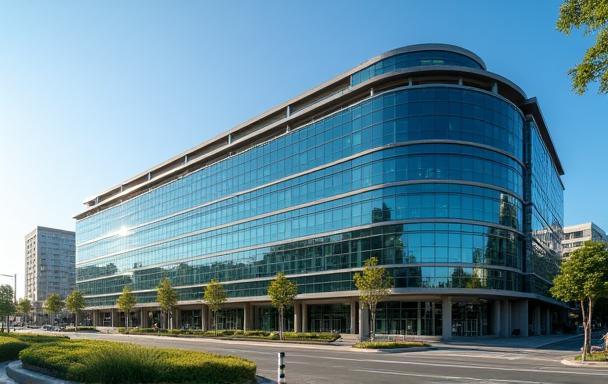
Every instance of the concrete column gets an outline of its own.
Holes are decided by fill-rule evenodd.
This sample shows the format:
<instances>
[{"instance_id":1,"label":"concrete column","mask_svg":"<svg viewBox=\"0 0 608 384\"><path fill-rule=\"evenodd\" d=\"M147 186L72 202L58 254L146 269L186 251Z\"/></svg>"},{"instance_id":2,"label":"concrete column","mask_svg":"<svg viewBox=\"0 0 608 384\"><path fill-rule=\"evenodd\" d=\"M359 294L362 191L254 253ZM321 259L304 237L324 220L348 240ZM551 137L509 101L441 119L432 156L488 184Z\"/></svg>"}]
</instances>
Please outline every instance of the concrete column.
<instances>
[{"instance_id":1,"label":"concrete column","mask_svg":"<svg viewBox=\"0 0 608 384\"><path fill-rule=\"evenodd\" d=\"M302 332L308 332L308 305L304 303L302 303Z\"/></svg>"},{"instance_id":2,"label":"concrete column","mask_svg":"<svg viewBox=\"0 0 608 384\"><path fill-rule=\"evenodd\" d=\"M417 305L417 335L420 336L422 332L420 331L422 331L421 312L421 302L418 302Z\"/></svg>"},{"instance_id":3,"label":"concrete column","mask_svg":"<svg viewBox=\"0 0 608 384\"><path fill-rule=\"evenodd\" d=\"M204 331L208 330L209 328L208 309L207 305L202 305L201 310L201 330Z\"/></svg>"},{"instance_id":4,"label":"concrete column","mask_svg":"<svg viewBox=\"0 0 608 384\"><path fill-rule=\"evenodd\" d=\"M503 300L501 304L501 324L502 328L501 331L500 336L505 337L510 337L512 333L511 320L511 306L509 300Z\"/></svg>"},{"instance_id":5,"label":"concrete column","mask_svg":"<svg viewBox=\"0 0 608 384\"><path fill-rule=\"evenodd\" d=\"M357 332L356 313L356 303L357 302L353 301L350 304L350 323L351 321L350 328L350 333L352 334L356 334Z\"/></svg>"},{"instance_id":6,"label":"concrete column","mask_svg":"<svg viewBox=\"0 0 608 384\"><path fill-rule=\"evenodd\" d=\"M181 309L177 308L175 310L175 318L174 316L175 322L175 327L176 329L180 329L182 326L182 322Z\"/></svg>"},{"instance_id":7,"label":"concrete column","mask_svg":"<svg viewBox=\"0 0 608 384\"><path fill-rule=\"evenodd\" d=\"M302 330L302 304L299 302L295 302L294 305L294 331L297 332L301 332Z\"/></svg>"},{"instance_id":8,"label":"concrete column","mask_svg":"<svg viewBox=\"0 0 608 384\"><path fill-rule=\"evenodd\" d=\"M244 304L243 319L243 325L244 331L254 330L253 329L253 313L252 308L250 303L246 303Z\"/></svg>"},{"instance_id":9,"label":"concrete column","mask_svg":"<svg viewBox=\"0 0 608 384\"><path fill-rule=\"evenodd\" d=\"M501 326L501 319L502 315L501 310L501 303L498 299L493 302L492 323L492 333L496 336L500 336L502 331Z\"/></svg>"},{"instance_id":10,"label":"concrete column","mask_svg":"<svg viewBox=\"0 0 608 384\"><path fill-rule=\"evenodd\" d=\"M432 335L435 336L436 328L436 316L435 318L436 310L436 305L433 301L432 306L432 312L431 310L432 316Z\"/></svg>"},{"instance_id":11,"label":"concrete column","mask_svg":"<svg viewBox=\"0 0 608 384\"><path fill-rule=\"evenodd\" d=\"M359 305L359 340L367 340L369 337L370 328L369 330L369 311L367 307L360 302Z\"/></svg>"},{"instance_id":12,"label":"concrete column","mask_svg":"<svg viewBox=\"0 0 608 384\"><path fill-rule=\"evenodd\" d=\"M112 327L119 327L120 325L120 315L117 309L112 309Z\"/></svg>"},{"instance_id":13,"label":"concrete column","mask_svg":"<svg viewBox=\"0 0 608 384\"><path fill-rule=\"evenodd\" d=\"M93 310L91 314L92 318L92 323L93 327L97 327L97 311L95 310Z\"/></svg>"},{"instance_id":14,"label":"concrete column","mask_svg":"<svg viewBox=\"0 0 608 384\"><path fill-rule=\"evenodd\" d=\"M451 297L442 297L442 340L448 340L452 338L452 301Z\"/></svg>"},{"instance_id":15,"label":"concrete column","mask_svg":"<svg viewBox=\"0 0 608 384\"><path fill-rule=\"evenodd\" d=\"M528 300L518 300L513 304L511 313L512 319L513 329L520 329L520 337L527 337L529 333L528 330Z\"/></svg>"},{"instance_id":16,"label":"concrete column","mask_svg":"<svg viewBox=\"0 0 608 384\"><path fill-rule=\"evenodd\" d=\"M534 335L536 336L541 335L541 311L540 304L536 304L534 310Z\"/></svg>"},{"instance_id":17,"label":"concrete column","mask_svg":"<svg viewBox=\"0 0 608 384\"><path fill-rule=\"evenodd\" d=\"M551 312L549 307L547 307L546 310L546 314L545 323L546 321L545 327L545 331L547 335L550 335L552 332L552 327Z\"/></svg>"}]
</instances>

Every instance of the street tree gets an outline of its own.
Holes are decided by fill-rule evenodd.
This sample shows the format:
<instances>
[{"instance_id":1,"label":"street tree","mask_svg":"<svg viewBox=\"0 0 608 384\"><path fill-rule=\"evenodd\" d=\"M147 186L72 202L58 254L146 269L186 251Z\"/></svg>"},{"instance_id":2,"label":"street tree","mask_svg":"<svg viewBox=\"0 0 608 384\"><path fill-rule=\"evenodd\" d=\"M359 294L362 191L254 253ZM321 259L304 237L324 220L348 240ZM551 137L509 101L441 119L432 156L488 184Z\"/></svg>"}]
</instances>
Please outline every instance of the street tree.
<instances>
[{"instance_id":1,"label":"street tree","mask_svg":"<svg viewBox=\"0 0 608 384\"><path fill-rule=\"evenodd\" d=\"M359 292L360 300L363 305L368 308L371 318L371 324L370 335L372 342L375 338L377 304L389 295L393 284L392 279L388 274L385 268L379 267L377 258L371 256L365 263L363 271L355 274L354 279L355 285Z\"/></svg>"},{"instance_id":2,"label":"street tree","mask_svg":"<svg viewBox=\"0 0 608 384\"><path fill-rule=\"evenodd\" d=\"M14 295L13 288L9 285L0 285L0 319L4 319L2 326L2 332L4 331L4 327L6 324L7 332L8 333L10 332L9 317L15 313L16 307L14 301Z\"/></svg>"},{"instance_id":3,"label":"street tree","mask_svg":"<svg viewBox=\"0 0 608 384\"><path fill-rule=\"evenodd\" d=\"M582 351L582 358L584 362L591 348L590 342L592 319L594 305L597 299L608 296L608 249L605 243L588 241L580 248L571 253L562 263L559 272L554 279L551 293L556 298L568 302L576 302L580 307L582 318L584 334L584 339Z\"/></svg>"},{"instance_id":4,"label":"street tree","mask_svg":"<svg viewBox=\"0 0 608 384\"><path fill-rule=\"evenodd\" d=\"M282 341L284 338L284 313L287 308L293 305L296 296L298 292L297 285L295 282L291 281L285 277L284 273L279 272L270 284L268 288L268 294L274 307L278 310L279 316L279 336Z\"/></svg>"},{"instance_id":5,"label":"street tree","mask_svg":"<svg viewBox=\"0 0 608 384\"><path fill-rule=\"evenodd\" d=\"M65 304L66 309L74 315L75 320L74 325L74 329L76 333L78 326L78 319L80 312L84 309L86 304L83 296L81 292L77 290L74 290L66 297Z\"/></svg>"},{"instance_id":6,"label":"street tree","mask_svg":"<svg viewBox=\"0 0 608 384\"><path fill-rule=\"evenodd\" d=\"M131 286L127 285L123 287L123 290L117 301L118 306L125 314L125 326L128 334L129 328L129 319L131 312L133 308L137 303L135 294L132 291Z\"/></svg>"},{"instance_id":7,"label":"street tree","mask_svg":"<svg viewBox=\"0 0 608 384\"><path fill-rule=\"evenodd\" d=\"M208 304L209 309L212 313L215 334L217 335L217 330L216 315L220 308L222 304L226 302L227 296L224 287L215 278L210 281L210 283L205 287L203 301Z\"/></svg>"},{"instance_id":8,"label":"street tree","mask_svg":"<svg viewBox=\"0 0 608 384\"><path fill-rule=\"evenodd\" d=\"M172 286L171 281L165 277L161 281L158 287L157 296L157 300L166 319L163 323L168 323L167 327L172 329L172 322L173 321L169 322L169 318L172 311L174 307L177 303L178 298L176 290Z\"/></svg>"},{"instance_id":9,"label":"street tree","mask_svg":"<svg viewBox=\"0 0 608 384\"><path fill-rule=\"evenodd\" d=\"M567 0L562 3L557 24L557 29L568 36L574 29L581 29L586 36L595 36L596 40L593 46L586 51L582 61L568 72L572 80L572 86L575 92L581 95L585 93L590 82L599 81L599 93L608 93L608 0Z\"/></svg>"},{"instance_id":10,"label":"street tree","mask_svg":"<svg viewBox=\"0 0 608 384\"><path fill-rule=\"evenodd\" d=\"M30 300L26 298L22 298L18 300L16 311L17 309L17 313L21 314L24 318L24 324L27 324L28 318L30 313L32 309L32 304Z\"/></svg>"},{"instance_id":11,"label":"street tree","mask_svg":"<svg viewBox=\"0 0 608 384\"><path fill-rule=\"evenodd\" d=\"M44 303L43 307L46 312L50 315L52 319L53 325L57 314L64 308L64 303L61 298L57 293L54 293L49 295Z\"/></svg>"}]
</instances>

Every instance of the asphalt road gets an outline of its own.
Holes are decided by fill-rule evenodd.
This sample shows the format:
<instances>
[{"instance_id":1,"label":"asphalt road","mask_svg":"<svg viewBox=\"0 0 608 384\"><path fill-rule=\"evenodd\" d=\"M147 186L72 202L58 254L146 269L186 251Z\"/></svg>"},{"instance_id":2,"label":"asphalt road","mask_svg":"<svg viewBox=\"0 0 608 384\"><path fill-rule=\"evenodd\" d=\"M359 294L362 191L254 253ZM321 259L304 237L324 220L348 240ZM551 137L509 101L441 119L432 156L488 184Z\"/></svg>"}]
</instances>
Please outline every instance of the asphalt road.
<instances>
[{"instance_id":1,"label":"asphalt road","mask_svg":"<svg viewBox=\"0 0 608 384\"><path fill-rule=\"evenodd\" d=\"M354 383L516 383L524 384L539 383L608 383L608 369L567 367L560 363L561 357L574 354L581 344L579 339L567 341L535 350L470 346L443 346L439 349L416 352L388 353L355 352L348 350L329 350L309 345L302 347L287 345L278 347L245 342L239 344L200 339L193 340L151 336L132 336L105 334L81 334L75 337L133 342L144 345L204 351L241 356L256 361L259 375L276 380L277 352L286 351L286 375L288 383L329 383L333 384Z\"/></svg>"}]
</instances>

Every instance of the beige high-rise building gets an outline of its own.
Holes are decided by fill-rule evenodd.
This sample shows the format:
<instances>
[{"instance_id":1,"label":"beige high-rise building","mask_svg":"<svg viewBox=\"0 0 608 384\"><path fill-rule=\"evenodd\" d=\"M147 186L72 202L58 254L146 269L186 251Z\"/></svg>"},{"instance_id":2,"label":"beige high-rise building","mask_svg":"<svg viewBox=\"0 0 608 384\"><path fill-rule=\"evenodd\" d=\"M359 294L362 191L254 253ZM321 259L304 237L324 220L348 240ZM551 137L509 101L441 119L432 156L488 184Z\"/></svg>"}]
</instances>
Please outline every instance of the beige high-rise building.
<instances>
[{"instance_id":1,"label":"beige high-rise building","mask_svg":"<svg viewBox=\"0 0 608 384\"><path fill-rule=\"evenodd\" d=\"M49 321L48 316L43 310L43 303L50 294L57 293L64 299L74 288L75 284L75 232L38 226L25 236L25 296L33 303L33 315L32 320L38 324Z\"/></svg>"},{"instance_id":2,"label":"beige high-rise building","mask_svg":"<svg viewBox=\"0 0 608 384\"><path fill-rule=\"evenodd\" d=\"M564 234L562 242L562 253L564 258L568 256L573 251L583 246L584 242L589 241L597 241L608 242L608 237L605 231L593 222L587 222L589 223L578 224L564 227L563 230Z\"/></svg>"}]
</instances>

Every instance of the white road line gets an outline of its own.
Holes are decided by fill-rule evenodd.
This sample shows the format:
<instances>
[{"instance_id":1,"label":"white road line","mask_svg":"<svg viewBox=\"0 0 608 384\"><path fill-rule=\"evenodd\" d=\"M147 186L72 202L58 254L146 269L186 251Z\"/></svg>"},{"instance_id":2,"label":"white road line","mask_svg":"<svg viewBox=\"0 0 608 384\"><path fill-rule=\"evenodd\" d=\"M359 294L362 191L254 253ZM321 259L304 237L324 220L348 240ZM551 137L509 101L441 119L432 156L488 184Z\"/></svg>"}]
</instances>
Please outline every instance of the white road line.
<instances>
[{"instance_id":1,"label":"white road line","mask_svg":"<svg viewBox=\"0 0 608 384\"><path fill-rule=\"evenodd\" d=\"M603 373L587 372L579 370L577 371L549 370L543 369L541 372L540 368L533 369L500 367L452 364L438 364L418 362L371 359L362 359L346 358L325 356L321 357L303 355L291 354L292 357L316 358L332 360L337 360L361 362L366 362L390 364L415 365L438 367L447 367L463 369L475 369L486 370L507 371L526 372L539 373L537 372L574 375L599 376L608 376L608 372Z\"/></svg>"},{"instance_id":2,"label":"white road line","mask_svg":"<svg viewBox=\"0 0 608 384\"><path fill-rule=\"evenodd\" d=\"M418 377L439 379L448 380L465 380L469 382L474 381L479 381L491 383L498 382L516 383L527 384L552 384L545 381L541 382L535 381L515 380L511 379L485 379L469 377L449 376L418 374L398 372L393 371L373 370L358 369L352 371L359 372L364 372L384 374L393 375L405 376Z\"/></svg>"}]
</instances>

